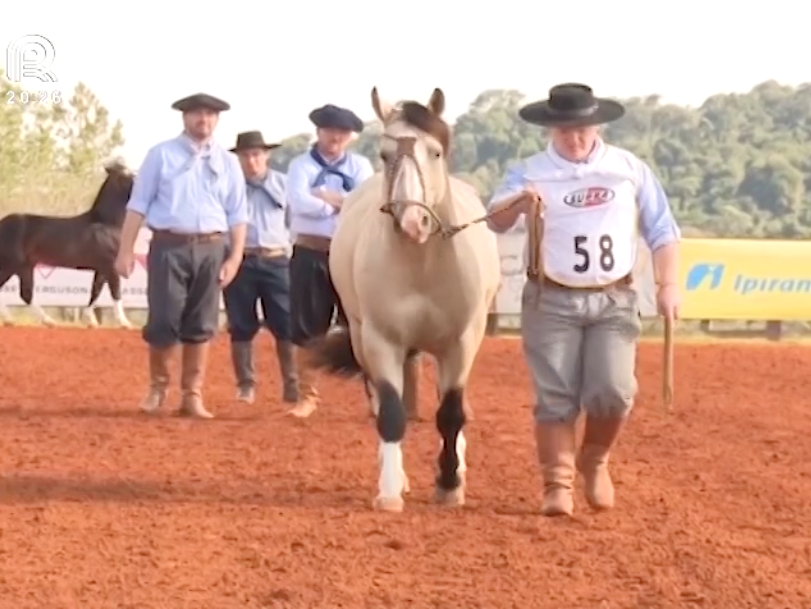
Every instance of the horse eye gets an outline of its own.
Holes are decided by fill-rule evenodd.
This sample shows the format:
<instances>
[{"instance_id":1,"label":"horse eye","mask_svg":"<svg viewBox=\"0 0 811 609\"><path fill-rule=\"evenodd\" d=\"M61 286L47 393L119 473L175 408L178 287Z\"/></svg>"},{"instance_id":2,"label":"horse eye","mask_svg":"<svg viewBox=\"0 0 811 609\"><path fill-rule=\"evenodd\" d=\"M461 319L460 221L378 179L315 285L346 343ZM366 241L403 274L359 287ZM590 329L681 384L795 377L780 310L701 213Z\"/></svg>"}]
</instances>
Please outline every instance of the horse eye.
<instances>
[{"instance_id":1,"label":"horse eye","mask_svg":"<svg viewBox=\"0 0 811 609\"><path fill-rule=\"evenodd\" d=\"M441 158L441 154L439 151L435 151L433 152L433 156L436 160L437 159Z\"/></svg>"},{"instance_id":2,"label":"horse eye","mask_svg":"<svg viewBox=\"0 0 811 609\"><path fill-rule=\"evenodd\" d=\"M387 163L389 158L387 153L381 152L380 155L381 160L385 163Z\"/></svg>"}]
</instances>

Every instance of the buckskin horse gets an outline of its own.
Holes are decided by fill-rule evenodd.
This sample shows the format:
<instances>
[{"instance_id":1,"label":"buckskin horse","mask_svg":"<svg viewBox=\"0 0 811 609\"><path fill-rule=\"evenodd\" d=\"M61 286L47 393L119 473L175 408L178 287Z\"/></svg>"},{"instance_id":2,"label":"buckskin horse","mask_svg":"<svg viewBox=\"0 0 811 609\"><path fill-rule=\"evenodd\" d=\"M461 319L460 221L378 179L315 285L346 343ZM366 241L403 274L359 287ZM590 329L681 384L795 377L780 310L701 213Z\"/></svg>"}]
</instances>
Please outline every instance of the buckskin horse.
<instances>
[{"instance_id":1,"label":"buckskin horse","mask_svg":"<svg viewBox=\"0 0 811 609\"><path fill-rule=\"evenodd\" d=\"M473 187L450 175L447 159L452 130L441 117L446 102L442 90L435 89L427 105L409 101L393 106L380 100L376 87L372 91L372 107L384 126L380 146L384 169L367 180L343 202L339 223L331 243L329 265L334 286L347 314L349 328L334 330L312 344L311 356L313 365L335 375L366 377L379 438L379 492L372 505L378 509L397 512L404 508L403 493L409 491L401 447L407 420L403 402L405 368L410 357L420 352L433 354L437 362L440 402L435 421L441 438L435 499L448 506L465 504L466 458L464 392L473 363L484 338L489 309L496 295L501 277L496 235L480 222L483 205Z\"/></svg>"},{"instance_id":2,"label":"buckskin horse","mask_svg":"<svg viewBox=\"0 0 811 609\"><path fill-rule=\"evenodd\" d=\"M34 270L37 265L94 271L90 297L84 315L89 325L94 326L98 323L94 314L94 305L106 283L109 287L118 324L127 328L132 327L124 312L121 296L121 280L114 268L125 211L133 187L134 175L122 162L116 160L105 167L106 177L90 209L76 216L62 217L28 214L11 214L0 220L0 289L16 274L19 279L20 296L43 324L50 326L56 324L39 305L33 303L34 285ZM7 326L13 322L5 306L0 302L0 318Z\"/></svg>"}]
</instances>

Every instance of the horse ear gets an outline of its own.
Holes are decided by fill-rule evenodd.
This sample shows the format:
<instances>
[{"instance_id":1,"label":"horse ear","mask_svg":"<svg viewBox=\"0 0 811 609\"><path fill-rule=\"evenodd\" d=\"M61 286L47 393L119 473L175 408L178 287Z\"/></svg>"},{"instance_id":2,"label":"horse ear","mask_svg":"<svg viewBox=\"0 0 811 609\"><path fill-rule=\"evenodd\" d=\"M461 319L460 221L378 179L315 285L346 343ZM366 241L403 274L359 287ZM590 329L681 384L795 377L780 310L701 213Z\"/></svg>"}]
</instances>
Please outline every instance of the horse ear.
<instances>
[{"instance_id":1,"label":"horse ear","mask_svg":"<svg viewBox=\"0 0 811 609\"><path fill-rule=\"evenodd\" d=\"M444 92L439 88L435 88L427 105L428 109L438 117L441 116L445 109L445 99Z\"/></svg>"},{"instance_id":2,"label":"horse ear","mask_svg":"<svg viewBox=\"0 0 811 609\"><path fill-rule=\"evenodd\" d=\"M377 117L384 123L393 110L393 106L389 103L379 97L378 91L375 85L371 92L371 96L373 109Z\"/></svg>"}]
</instances>

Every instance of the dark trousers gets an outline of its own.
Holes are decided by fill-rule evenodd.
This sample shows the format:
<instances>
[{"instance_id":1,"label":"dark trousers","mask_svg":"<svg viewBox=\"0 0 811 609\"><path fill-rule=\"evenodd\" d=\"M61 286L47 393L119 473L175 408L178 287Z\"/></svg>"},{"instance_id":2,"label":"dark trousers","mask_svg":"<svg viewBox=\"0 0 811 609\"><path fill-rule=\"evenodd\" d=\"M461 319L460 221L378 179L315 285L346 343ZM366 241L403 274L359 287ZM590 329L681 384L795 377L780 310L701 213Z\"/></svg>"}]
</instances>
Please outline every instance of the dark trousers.
<instances>
[{"instance_id":1,"label":"dark trousers","mask_svg":"<svg viewBox=\"0 0 811 609\"><path fill-rule=\"evenodd\" d=\"M256 309L257 299L261 305L265 324L278 342L290 342L292 335L290 313L290 276L289 272L290 260L285 256L272 258L249 255L244 259L236 278L223 291L223 295L231 339L234 343L251 341L259 331L260 325Z\"/></svg>"},{"instance_id":2,"label":"dark trousers","mask_svg":"<svg viewBox=\"0 0 811 609\"><path fill-rule=\"evenodd\" d=\"M147 257L148 274L147 287L148 317L142 332L143 339L152 346L161 349L178 343L202 343L213 339L218 327L219 301L220 295L219 276L225 257L225 244L223 240L191 243L178 239L160 237L154 234Z\"/></svg>"},{"instance_id":3,"label":"dark trousers","mask_svg":"<svg viewBox=\"0 0 811 609\"><path fill-rule=\"evenodd\" d=\"M344 312L331 280L328 265L328 253L294 245L290 264L290 274L291 288L290 297L292 328L292 341L298 346L306 345L310 340L323 336L329 330L334 315L338 316L335 322L346 327L347 323Z\"/></svg>"}]
</instances>

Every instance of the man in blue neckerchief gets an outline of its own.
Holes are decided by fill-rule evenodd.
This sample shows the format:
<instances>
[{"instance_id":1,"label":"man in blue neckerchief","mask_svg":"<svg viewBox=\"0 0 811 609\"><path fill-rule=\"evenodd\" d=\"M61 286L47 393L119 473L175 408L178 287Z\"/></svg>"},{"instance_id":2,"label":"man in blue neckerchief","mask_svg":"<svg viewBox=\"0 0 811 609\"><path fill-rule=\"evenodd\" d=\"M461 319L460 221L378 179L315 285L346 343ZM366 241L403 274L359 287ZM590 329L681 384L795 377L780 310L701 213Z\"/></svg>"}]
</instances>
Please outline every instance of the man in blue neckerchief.
<instances>
[{"instance_id":1,"label":"man in blue neckerchief","mask_svg":"<svg viewBox=\"0 0 811 609\"><path fill-rule=\"evenodd\" d=\"M257 300L261 304L264 322L274 337L283 385L283 401L290 403L298 402L298 381L295 370L290 313L290 290L289 267L290 246L289 219L286 193L287 175L269 168L270 152L281 144L266 144L261 131L249 131L238 134L235 147L230 150L238 156L246 182L249 220L246 235L244 258L235 280L223 290L223 294L231 340L231 356L237 383L237 399L251 404L255 398L253 340L261 327L257 313Z\"/></svg>"},{"instance_id":2,"label":"man in blue neckerchief","mask_svg":"<svg viewBox=\"0 0 811 609\"><path fill-rule=\"evenodd\" d=\"M366 157L346 150L353 137L363 131L363 122L350 110L331 105L326 105L311 112L309 117L316 127L317 141L308 151L295 158L289 166L287 193L291 218L291 231L296 235L290 264L291 296L292 342L300 348L313 339L325 335L335 314L339 323L345 323L343 312L330 278L328 263L329 248L343 201L348 194L374 173L371 163ZM319 401L313 371L309 369L304 358L298 357L299 401L289 414L300 417L307 417L317 408Z\"/></svg>"}]
</instances>

